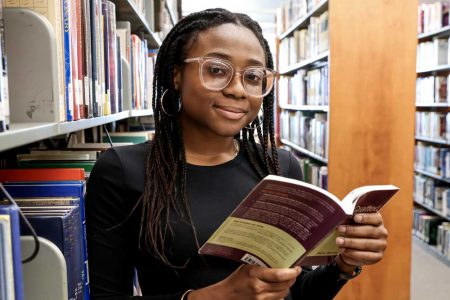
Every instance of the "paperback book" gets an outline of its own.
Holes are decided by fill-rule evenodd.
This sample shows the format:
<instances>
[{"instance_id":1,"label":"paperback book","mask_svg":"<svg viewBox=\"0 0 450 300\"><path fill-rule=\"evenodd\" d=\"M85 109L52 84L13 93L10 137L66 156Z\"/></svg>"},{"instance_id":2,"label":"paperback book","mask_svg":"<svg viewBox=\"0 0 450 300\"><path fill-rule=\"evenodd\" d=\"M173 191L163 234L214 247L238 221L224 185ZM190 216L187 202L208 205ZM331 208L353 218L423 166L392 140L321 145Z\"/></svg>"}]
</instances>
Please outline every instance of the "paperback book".
<instances>
[{"instance_id":1,"label":"paperback book","mask_svg":"<svg viewBox=\"0 0 450 300\"><path fill-rule=\"evenodd\" d=\"M199 254L217 256L252 264L257 264L264 267L285 268L300 265L317 265L327 263L337 255L339 250L335 242L337 226L346 222L351 222L354 214L376 212L400 189L392 185L375 185L359 187L350 192L342 201L327 191L305 182L273 175L269 175L258 184L219 227L199 250Z\"/></svg>"}]
</instances>

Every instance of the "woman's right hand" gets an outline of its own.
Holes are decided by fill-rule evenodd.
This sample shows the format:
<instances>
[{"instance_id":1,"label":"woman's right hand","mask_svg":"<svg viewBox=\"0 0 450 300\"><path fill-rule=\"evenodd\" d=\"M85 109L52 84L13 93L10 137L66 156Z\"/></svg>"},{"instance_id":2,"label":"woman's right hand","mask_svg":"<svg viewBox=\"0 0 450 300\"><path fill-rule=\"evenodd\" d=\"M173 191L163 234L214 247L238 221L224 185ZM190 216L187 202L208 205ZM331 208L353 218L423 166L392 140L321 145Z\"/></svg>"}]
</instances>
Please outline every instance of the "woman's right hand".
<instances>
[{"instance_id":1,"label":"woman's right hand","mask_svg":"<svg viewBox=\"0 0 450 300\"><path fill-rule=\"evenodd\" d=\"M254 265L241 265L238 269L225 279L213 285L200 289L192 291L188 296L188 300L202 300L206 299L223 300L235 299L240 300L277 300L284 299L288 294L290 288L294 283L301 271L300 267L280 269L270 268L265 268Z\"/></svg>"}]
</instances>

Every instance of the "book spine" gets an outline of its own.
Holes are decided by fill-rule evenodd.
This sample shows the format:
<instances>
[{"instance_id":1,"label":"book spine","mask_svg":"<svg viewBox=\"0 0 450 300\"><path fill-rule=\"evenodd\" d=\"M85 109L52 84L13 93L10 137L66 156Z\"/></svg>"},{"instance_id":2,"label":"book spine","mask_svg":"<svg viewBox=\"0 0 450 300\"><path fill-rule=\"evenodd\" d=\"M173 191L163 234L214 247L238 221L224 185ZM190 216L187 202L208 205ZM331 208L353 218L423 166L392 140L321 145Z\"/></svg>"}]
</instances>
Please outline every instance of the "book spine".
<instances>
[{"instance_id":1,"label":"book spine","mask_svg":"<svg viewBox=\"0 0 450 300\"><path fill-rule=\"evenodd\" d=\"M6 52L5 45L4 24L3 15L3 6L0 1L0 47L1 55L0 53L1 64L0 69L1 73L0 84L0 120L1 122L0 127L0 131L4 131L9 129L10 122L9 103L8 79L7 62Z\"/></svg>"},{"instance_id":2,"label":"book spine","mask_svg":"<svg viewBox=\"0 0 450 300\"><path fill-rule=\"evenodd\" d=\"M86 73L85 76L85 82L84 86L85 94L85 99L87 99L86 117L91 119L94 115L93 110L93 106L94 102L93 98L93 69L94 65L93 60L94 54L93 56L92 41L92 33L91 10L91 0L83 0L83 7L84 25L83 29L85 40L85 52L84 69Z\"/></svg>"},{"instance_id":3,"label":"book spine","mask_svg":"<svg viewBox=\"0 0 450 300\"><path fill-rule=\"evenodd\" d=\"M86 115L87 107L89 103L88 97L85 97L85 80L86 74L85 63L86 59L85 52L85 42L84 27L86 22L83 15L82 2L84 0L76 0L75 4L76 6L76 24L77 32L76 30L77 46L77 67L78 71L77 75L79 92L78 90L79 98L79 103L78 103L80 119L85 119Z\"/></svg>"},{"instance_id":4,"label":"book spine","mask_svg":"<svg viewBox=\"0 0 450 300\"><path fill-rule=\"evenodd\" d=\"M0 207L0 214L7 214L9 215L11 231L11 237L12 255L14 278L14 282L15 300L24 300L23 287L23 280L22 267L21 256L20 237L20 233L19 210L17 206L10 205L6 207Z\"/></svg>"},{"instance_id":5,"label":"book spine","mask_svg":"<svg viewBox=\"0 0 450 300\"><path fill-rule=\"evenodd\" d=\"M71 72L73 87L73 95L74 93L73 101L73 105L74 109L73 114L73 120L80 120L80 107L82 104L82 99L80 96L80 86L79 75L78 75L80 71L78 67L79 62L78 59L79 55L78 50L78 42L77 31L78 33L77 25L78 21L77 16L77 0L69 0L70 12L69 17L70 27L71 53Z\"/></svg>"},{"instance_id":6,"label":"book spine","mask_svg":"<svg viewBox=\"0 0 450 300\"><path fill-rule=\"evenodd\" d=\"M2 277L2 282L3 286L1 291L7 299L15 299L15 295L13 262L13 253L11 237L11 227L10 218L9 214L5 213L0 213L0 257L3 263Z\"/></svg>"},{"instance_id":7,"label":"book spine","mask_svg":"<svg viewBox=\"0 0 450 300\"><path fill-rule=\"evenodd\" d=\"M105 88L105 96L103 104L104 108L104 114L107 115L111 114L110 96L111 96L110 84L109 59L109 41L108 43L109 29L108 6L106 0L101 0L101 11L103 23L102 31L103 51L103 67L102 69L104 76L103 76Z\"/></svg>"},{"instance_id":8,"label":"book spine","mask_svg":"<svg viewBox=\"0 0 450 300\"><path fill-rule=\"evenodd\" d=\"M70 27L70 13L71 7L69 3L70 0L63 0L63 12L64 34L64 58L65 80L65 91L66 113L66 118L68 122L74 120L73 115L74 108L73 101L73 87L71 65L71 50Z\"/></svg>"}]
</instances>

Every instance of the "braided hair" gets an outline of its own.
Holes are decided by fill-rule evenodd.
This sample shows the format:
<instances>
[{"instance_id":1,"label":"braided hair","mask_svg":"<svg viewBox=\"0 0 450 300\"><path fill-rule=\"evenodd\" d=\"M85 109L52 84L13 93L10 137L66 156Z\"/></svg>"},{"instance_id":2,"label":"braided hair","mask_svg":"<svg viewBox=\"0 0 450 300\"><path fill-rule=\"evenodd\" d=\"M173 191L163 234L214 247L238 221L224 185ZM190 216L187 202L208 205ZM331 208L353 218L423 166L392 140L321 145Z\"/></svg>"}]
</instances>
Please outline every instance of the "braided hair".
<instances>
[{"instance_id":1,"label":"braided hair","mask_svg":"<svg viewBox=\"0 0 450 300\"><path fill-rule=\"evenodd\" d=\"M173 264L165 254L165 239L173 233L170 223L170 213L175 213L181 220L191 225L195 240L198 248L198 241L188 205L186 193L186 172L187 166L182 131L179 120L176 116L181 107L180 96L174 85L174 67L182 65L190 44L194 41L199 33L206 30L223 24L230 23L248 28L255 34L265 52L266 66L273 69L273 61L267 41L263 37L261 27L246 14L232 13L224 9L216 8L190 14L177 23L165 38L159 50L155 66L153 85L152 105L155 119L155 135L146 162L145 188L139 202L142 206L142 213L140 223L140 247L148 251L163 263L174 268L179 267ZM240 141L244 152L256 173L262 178L269 174L280 174L277 151L275 146L274 127L274 94L273 90L263 99L263 123L257 118L247 127L243 128L236 136ZM259 146L255 139L255 130L259 141Z\"/></svg>"}]
</instances>

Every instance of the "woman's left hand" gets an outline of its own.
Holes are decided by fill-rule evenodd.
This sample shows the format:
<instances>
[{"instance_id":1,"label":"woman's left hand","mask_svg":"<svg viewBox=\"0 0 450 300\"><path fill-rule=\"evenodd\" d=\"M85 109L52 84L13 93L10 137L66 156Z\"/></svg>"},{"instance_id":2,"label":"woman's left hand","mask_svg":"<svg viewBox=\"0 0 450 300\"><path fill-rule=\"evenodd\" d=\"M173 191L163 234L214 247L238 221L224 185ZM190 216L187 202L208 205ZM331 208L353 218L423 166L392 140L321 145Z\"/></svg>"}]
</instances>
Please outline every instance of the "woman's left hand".
<instances>
[{"instance_id":1,"label":"woman's left hand","mask_svg":"<svg viewBox=\"0 0 450 300\"><path fill-rule=\"evenodd\" d=\"M354 224L341 225L338 227L339 237L336 238L336 244L341 248L340 256L344 263L348 265L358 266L374 264L381 260L384 256L384 252L387 246L387 240L388 234L387 230L384 226L383 219L380 213L361 213L354 216Z\"/></svg>"}]
</instances>

